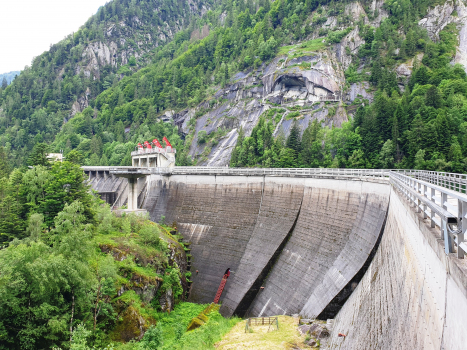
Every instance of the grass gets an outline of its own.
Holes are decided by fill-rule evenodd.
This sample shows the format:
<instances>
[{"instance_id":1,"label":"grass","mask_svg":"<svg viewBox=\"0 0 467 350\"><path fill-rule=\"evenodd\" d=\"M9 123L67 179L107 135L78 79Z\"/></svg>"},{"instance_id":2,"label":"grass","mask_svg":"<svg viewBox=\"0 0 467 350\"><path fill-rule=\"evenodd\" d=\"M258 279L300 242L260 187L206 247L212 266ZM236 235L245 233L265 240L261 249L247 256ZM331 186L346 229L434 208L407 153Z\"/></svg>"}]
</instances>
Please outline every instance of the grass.
<instances>
[{"instance_id":1,"label":"grass","mask_svg":"<svg viewBox=\"0 0 467 350\"><path fill-rule=\"evenodd\" d=\"M297 111L293 112L292 112L286 115L286 120L289 120L297 117L301 115L301 113Z\"/></svg>"},{"instance_id":2,"label":"grass","mask_svg":"<svg viewBox=\"0 0 467 350\"><path fill-rule=\"evenodd\" d=\"M255 350L261 350L266 349L271 350L280 349L309 348L304 345L306 335L300 336L297 329L298 325L298 319L288 316L279 316L279 330L275 331L267 332L267 328L259 327L253 327L253 333L245 333L245 328L246 322L245 320L236 324L228 334L226 334L222 340L216 344L216 350L238 350L242 349Z\"/></svg>"},{"instance_id":3,"label":"grass","mask_svg":"<svg viewBox=\"0 0 467 350\"><path fill-rule=\"evenodd\" d=\"M186 332L186 329L190 321L206 308L209 305L203 305L187 303L180 303L171 314L165 314L159 320L158 327L162 329L164 342L161 349L166 350L185 350L198 349L202 350L207 349L214 349L214 344L222 339L223 336L233 328L241 319L235 318L227 319L220 315L218 311L214 311L209 314L209 319L206 324L192 331ZM184 332L179 332L181 328Z\"/></svg>"},{"instance_id":4,"label":"grass","mask_svg":"<svg viewBox=\"0 0 467 350\"><path fill-rule=\"evenodd\" d=\"M318 51L322 49L326 46L323 42L324 38L317 38L311 40L294 45L291 45L280 47L278 55L288 55L291 50L295 51L291 53L291 57L299 57L304 56L309 53Z\"/></svg>"},{"instance_id":5,"label":"grass","mask_svg":"<svg viewBox=\"0 0 467 350\"><path fill-rule=\"evenodd\" d=\"M220 341L224 335L230 331L237 323L241 321L239 318L233 318L227 319L221 316L218 311L214 311L209 314L209 319L206 324L192 331L186 331L188 323L209 305L187 303L189 302L182 302L177 305L172 313L158 313L154 315L155 322L157 322L157 328L161 330L162 345L156 349L159 350L211 350L215 349L215 343ZM124 344L116 344L115 350L139 350L141 349L134 340Z\"/></svg>"}]
</instances>

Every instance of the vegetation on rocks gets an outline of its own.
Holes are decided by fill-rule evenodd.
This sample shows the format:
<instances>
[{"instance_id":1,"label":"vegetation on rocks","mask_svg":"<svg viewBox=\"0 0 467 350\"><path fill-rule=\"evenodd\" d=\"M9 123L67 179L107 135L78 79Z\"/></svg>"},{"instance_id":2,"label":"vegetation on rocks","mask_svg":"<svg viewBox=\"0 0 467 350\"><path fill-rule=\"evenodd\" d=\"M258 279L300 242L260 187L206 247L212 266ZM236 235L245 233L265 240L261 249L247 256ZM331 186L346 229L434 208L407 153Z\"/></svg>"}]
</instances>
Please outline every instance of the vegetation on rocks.
<instances>
[{"instance_id":1,"label":"vegetation on rocks","mask_svg":"<svg viewBox=\"0 0 467 350\"><path fill-rule=\"evenodd\" d=\"M0 227L3 246L0 252L0 349L42 349L54 347L75 348L80 341L74 339L85 339L85 344L103 348L110 344L140 340L147 331L157 324L161 314L172 310L174 305L182 300L186 283L184 267L186 263L184 247L166 229L145 219L131 215L122 217L114 216L107 205L90 193L84 181L84 174L78 165L67 161L60 163L49 163L37 155L32 158L31 169L15 170L8 174L4 169L1 175L0 208Z\"/></svg>"}]
</instances>

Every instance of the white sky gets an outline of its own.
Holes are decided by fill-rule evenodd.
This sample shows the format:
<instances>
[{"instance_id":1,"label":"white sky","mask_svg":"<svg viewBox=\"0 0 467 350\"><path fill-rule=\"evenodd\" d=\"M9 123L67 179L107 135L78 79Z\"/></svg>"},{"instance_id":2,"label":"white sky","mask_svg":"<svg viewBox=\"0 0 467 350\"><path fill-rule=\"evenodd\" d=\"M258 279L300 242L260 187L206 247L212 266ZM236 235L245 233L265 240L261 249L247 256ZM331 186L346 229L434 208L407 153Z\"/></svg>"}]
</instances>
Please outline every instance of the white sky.
<instances>
[{"instance_id":1,"label":"white sky","mask_svg":"<svg viewBox=\"0 0 467 350\"><path fill-rule=\"evenodd\" d=\"M31 65L32 59L50 48L50 44L57 43L69 34L78 30L86 21L90 17L97 12L98 8L111 0L0 0L0 74L23 69L27 65Z\"/></svg>"}]
</instances>

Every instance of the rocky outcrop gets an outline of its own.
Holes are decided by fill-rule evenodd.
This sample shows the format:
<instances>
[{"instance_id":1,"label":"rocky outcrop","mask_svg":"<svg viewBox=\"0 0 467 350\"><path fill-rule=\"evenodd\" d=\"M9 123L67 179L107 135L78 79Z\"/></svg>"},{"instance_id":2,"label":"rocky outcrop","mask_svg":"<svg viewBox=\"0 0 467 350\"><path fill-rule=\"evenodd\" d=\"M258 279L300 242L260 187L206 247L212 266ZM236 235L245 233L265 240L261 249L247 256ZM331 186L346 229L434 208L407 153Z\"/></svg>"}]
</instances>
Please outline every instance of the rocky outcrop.
<instances>
[{"instance_id":1,"label":"rocky outcrop","mask_svg":"<svg viewBox=\"0 0 467 350\"><path fill-rule=\"evenodd\" d=\"M189 109L176 113L168 110L161 116L162 120L172 121L177 125L182 136L193 135L189 155L198 161L197 165L222 166L229 164L231 153L237 142L239 130L243 130L245 136L250 136L252 130L262 114L272 108L279 110L282 116L298 109L300 114L295 118L274 118L275 135L281 132L287 136L294 119L296 119L303 131L312 120L316 119L328 126L341 126L343 122L348 120L346 109L338 105L343 99L350 100L342 92L345 81L344 72L336 54L330 48L318 52L294 56L294 51L290 52L291 57L285 56L277 57L268 64L257 69L239 73L232 77L230 84L216 92L210 101L205 101L195 109ZM198 111L205 112L194 120ZM198 136L203 134L203 140Z\"/></svg>"},{"instance_id":2,"label":"rocky outcrop","mask_svg":"<svg viewBox=\"0 0 467 350\"><path fill-rule=\"evenodd\" d=\"M357 54L359 49L361 45L365 44L365 42L359 35L359 30L358 26L352 30L349 34L345 36L339 44L336 44L336 55L339 61L342 65L344 70L348 68L352 62L352 55Z\"/></svg>"},{"instance_id":3,"label":"rocky outcrop","mask_svg":"<svg viewBox=\"0 0 467 350\"><path fill-rule=\"evenodd\" d=\"M456 55L454 59L454 63L458 63L463 65L467 71L467 8L463 3L459 3L457 7L456 6L457 14L458 18L461 19L459 34L459 44L457 48Z\"/></svg>"},{"instance_id":4,"label":"rocky outcrop","mask_svg":"<svg viewBox=\"0 0 467 350\"><path fill-rule=\"evenodd\" d=\"M87 88L86 92L75 101L72 106L71 111L71 116L73 116L77 113L79 113L89 106L89 97L91 93L89 88Z\"/></svg>"},{"instance_id":5,"label":"rocky outcrop","mask_svg":"<svg viewBox=\"0 0 467 350\"><path fill-rule=\"evenodd\" d=\"M450 23L454 23L458 26L464 28L466 27L467 13L466 7L463 2L459 0L447 1L444 4L438 5L431 9L425 17L418 22L419 26L426 28L431 39L435 41L439 40L439 32L443 29Z\"/></svg>"}]
</instances>

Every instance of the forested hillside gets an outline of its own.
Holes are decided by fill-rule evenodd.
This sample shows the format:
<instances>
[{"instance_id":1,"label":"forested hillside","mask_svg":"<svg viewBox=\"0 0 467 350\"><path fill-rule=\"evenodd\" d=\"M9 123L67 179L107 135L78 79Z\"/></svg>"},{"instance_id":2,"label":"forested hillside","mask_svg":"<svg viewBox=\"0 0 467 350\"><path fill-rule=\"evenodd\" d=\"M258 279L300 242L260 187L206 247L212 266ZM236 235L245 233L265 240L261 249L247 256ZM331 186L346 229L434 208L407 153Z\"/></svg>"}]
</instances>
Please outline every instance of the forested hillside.
<instances>
[{"instance_id":1,"label":"forested hillside","mask_svg":"<svg viewBox=\"0 0 467 350\"><path fill-rule=\"evenodd\" d=\"M234 2L226 0L218 4L166 5L143 1L127 3L110 2L80 30L35 60L13 85L2 91L2 110L0 120L1 142L16 167L26 163L27 155L35 143L45 142L53 151L80 151L88 165L130 165L129 154L137 142L166 135L179 150L178 164L298 167L302 166L363 167L412 167L451 171L464 171L467 146L465 115L465 67L452 65L459 60L459 32L465 25L465 7L461 2L436 5L430 1L371 2L259 1ZM118 42L117 59L106 62L105 49L95 65L85 60L89 52L102 41ZM201 15L181 31L186 6ZM164 27L169 27L173 38L155 39ZM150 34L150 44L130 38L141 37L142 33ZM432 19L441 12L444 17L438 22ZM152 53L148 53L151 46L158 46ZM300 97L301 88L308 97Z\"/></svg>"},{"instance_id":2,"label":"forested hillside","mask_svg":"<svg viewBox=\"0 0 467 350\"><path fill-rule=\"evenodd\" d=\"M35 58L29 67L24 70L12 86L0 88L0 144L8 149L14 166L24 165L27 154L31 151L34 144L40 142L52 143L57 133L67 120L93 103L93 99L100 93L111 86L115 86L122 77L129 75L151 62L153 49L162 46L174 38L176 33L190 24L190 18L206 12L211 5L211 1L123 0L115 0L100 8L97 14L90 18L76 33L72 33L60 42L51 46L50 50Z\"/></svg>"}]
</instances>

